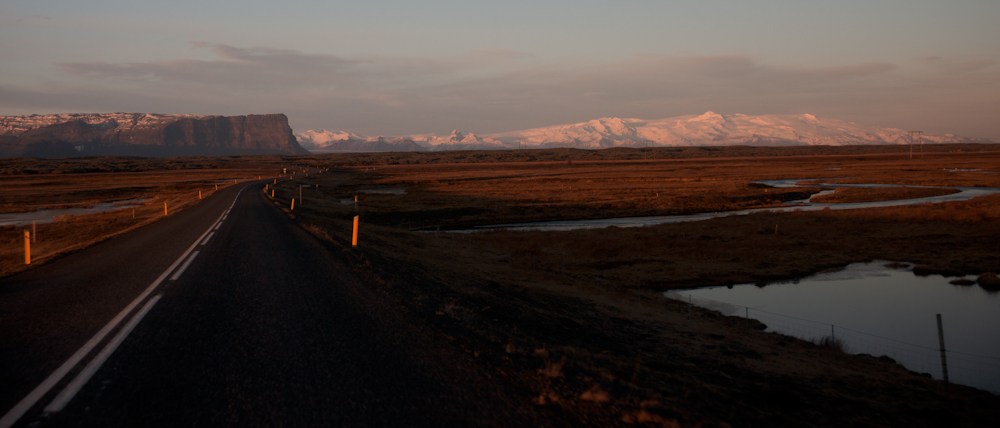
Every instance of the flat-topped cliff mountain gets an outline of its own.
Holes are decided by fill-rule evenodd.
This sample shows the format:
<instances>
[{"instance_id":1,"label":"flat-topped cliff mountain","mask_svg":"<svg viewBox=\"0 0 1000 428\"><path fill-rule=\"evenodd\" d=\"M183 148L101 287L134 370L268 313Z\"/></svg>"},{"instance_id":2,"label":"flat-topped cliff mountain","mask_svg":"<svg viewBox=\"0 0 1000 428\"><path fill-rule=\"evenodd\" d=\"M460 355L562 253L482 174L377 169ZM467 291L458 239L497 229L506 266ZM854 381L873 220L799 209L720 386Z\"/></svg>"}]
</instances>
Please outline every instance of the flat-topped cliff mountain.
<instances>
[{"instance_id":1,"label":"flat-topped cliff mountain","mask_svg":"<svg viewBox=\"0 0 1000 428\"><path fill-rule=\"evenodd\" d=\"M45 157L60 157L102 155L137 156L231 155L272 154L309 154L298 143L284 114L275 114L236 116L213 116L124 113L101 114L68 114L13 116L0 116L0 157L24 156Z\"/></svg>"}]
</instances>

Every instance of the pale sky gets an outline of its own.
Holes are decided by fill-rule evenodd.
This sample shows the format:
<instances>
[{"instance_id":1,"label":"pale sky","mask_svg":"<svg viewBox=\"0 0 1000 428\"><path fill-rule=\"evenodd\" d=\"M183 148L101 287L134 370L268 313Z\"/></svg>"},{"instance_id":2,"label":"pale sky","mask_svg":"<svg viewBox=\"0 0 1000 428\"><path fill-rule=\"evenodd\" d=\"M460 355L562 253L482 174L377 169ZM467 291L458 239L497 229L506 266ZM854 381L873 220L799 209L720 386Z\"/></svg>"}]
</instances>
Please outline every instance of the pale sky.
<instances>
[{"instance_id":1,"label":"pale sky","mask_svg":"<svg viewBox=\"0 0 1000 428\"><path fill-rule=\"evenodd\" d=\"M870 125L1000 139L1000 0L816 1L738 0L494 1L277 1L3 0L0 9L0 115L82 112L120 112L222 114L286 113L295 132L322 129L391 136L458 130L483 134L586 121L602 117L656 119L708 111L725 114L812 114Z\"/></svg>"}]
</instances>

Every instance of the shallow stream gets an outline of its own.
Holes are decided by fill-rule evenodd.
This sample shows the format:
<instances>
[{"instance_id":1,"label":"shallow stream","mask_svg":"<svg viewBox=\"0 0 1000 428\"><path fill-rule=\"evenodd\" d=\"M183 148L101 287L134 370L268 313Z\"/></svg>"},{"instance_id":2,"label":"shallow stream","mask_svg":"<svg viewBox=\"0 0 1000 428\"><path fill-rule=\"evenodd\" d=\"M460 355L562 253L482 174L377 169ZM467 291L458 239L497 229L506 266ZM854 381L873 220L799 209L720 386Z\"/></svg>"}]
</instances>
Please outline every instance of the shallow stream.
<instances>
[{"instance_id":1,"label":"shallow stream","mask_svg":"<svg viewBox=\"0 0 1000 428\"><path fill-rule=\"evenodd\" d=\"M37 224L51 223L55 221L54 217L69 215L80 215L97 213L129 208L133 205L140 205L151 199L132 199L126 200L89 204L89 207L40 210L30 212L16 213L6 213L0 214L0 226L19 226L30 225L33 221Z\"/></svg>"},{"instance_id":2,"label":"shallow stream","mask_svg":"<svg viewBox=\"0 0 1000 428\"><path fill-rule=\"evenodd\" d=\"M479 226L475 230L504 229L508 231L562 231L601 228L612 226L621 227L639 227L663 224L708 220L716 218L766 212L814 211L823 209L840 210L910 205L968 200L976 197L1000 193L1000 188L972 187L943 187L959 190L955 193L939 196L883 201L855 203L813 203L807 199L789 202L781 207L759 208L734 211L714 212L685 215L610 218L604 219L570 220L518 223ZM930 186L910 186L879 184L818 183L807 186L800 186L795 183L817 179L784 179L782 180L764 180L755 182L778 188L793 187L908 187L941 188Z\"/></svg>"}]
</instances>

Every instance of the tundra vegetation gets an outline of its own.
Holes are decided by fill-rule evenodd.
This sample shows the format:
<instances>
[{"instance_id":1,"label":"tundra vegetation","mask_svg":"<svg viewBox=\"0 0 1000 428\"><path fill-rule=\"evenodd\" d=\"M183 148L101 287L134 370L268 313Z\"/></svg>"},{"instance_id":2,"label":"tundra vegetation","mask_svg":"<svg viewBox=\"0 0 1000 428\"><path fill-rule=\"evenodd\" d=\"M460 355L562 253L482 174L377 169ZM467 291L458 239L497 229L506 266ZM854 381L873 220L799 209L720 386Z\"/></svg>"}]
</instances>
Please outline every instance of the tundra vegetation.
<instances>
[{"instance_id":1,"label":"tundra vegetation","mask_svg":"<svg viewBox=\"0 0 1000 428\"><path fill-rule=\"evenodd\" d=\"M557 232L488 231L475 233L452 233L472 226L530 221L683 214L778 206L825 190L815 182L799 188L769 188L754 181L791 178L931 186L1000 187L1000 145L935 145L910 158L908 146L614 149L595 151L563 149L484 152L385 153L223 158L216 170L148 170L150 178L171 172L201 185L219 177L194 179L201 174L252 176L263 161L275 172L284 164L329 168L327 172L278 183L272 203L345 257L359 277L398 306L401 312L446 336L493 375L507 380L542 411L571 425L738 426L938 426L996 426L1000 398L987 392L934 380L928 375L911 372L884 356L850 355L835 343L806 341L766 331L762 324L663 298L659 292L673 288L788 279L877 258L915 263L919 273L975 274L991 285L1000 266L994 243L1000 234L1000 195L960 202L845 211L766 213L638 228L612 228ZM951 191L896 189L838 191L828 196L830 202L899 199ZM18 257L19 229L4 230L4 261ZM102 175L104 182L142 182L124 167ZM351 247L353 216L361 216L359 247ZM5 174L4 181L38 179L34 173ZM176 195L188 195L193 188L177 187ZM83 196L50 203L85 202Z\"/></svg>"}]
</instances>

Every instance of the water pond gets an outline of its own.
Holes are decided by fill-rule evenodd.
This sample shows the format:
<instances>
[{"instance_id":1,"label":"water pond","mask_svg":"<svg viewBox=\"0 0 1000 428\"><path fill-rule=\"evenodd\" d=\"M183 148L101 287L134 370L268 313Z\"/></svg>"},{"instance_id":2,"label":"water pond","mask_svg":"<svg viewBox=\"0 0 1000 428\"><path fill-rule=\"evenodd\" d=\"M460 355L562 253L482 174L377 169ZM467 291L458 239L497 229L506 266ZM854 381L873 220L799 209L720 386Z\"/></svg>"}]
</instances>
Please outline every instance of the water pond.
<instances>
[{"instance_id":1,"label":"water pond","mask_svg":"<svg viewBox=\"0 0 1000 428\"><path fill-rule=\"evenodd\" d=\"M33 221L37 224L52 223L55 217L67 215L80 215L104 212L128 208L132 205L140 205L151 199L132 199L125 200L90 204L88 207L39 210L30 212L16 213L8 213L0 214L0 226L18 226L31 225Z\"/></svg>"},{"instance_id":2,"label":"water pond","mask_svg":"<svg viewBox=\"0 0 1000 428\"><path fill-rule=\"evenodd\" d=\"M748 284L666 292L665 296L716 310L728 315L748 316L766 324L769 330L815 341L831 336L843 342L849 353L891 357L913 371L930 374L938 380L942 377L936 315L942 316L949 381L1000 393L1000 293L975 285L951 285L954 279L936 275L916 276L910 267L888 267L885 261L853 264L840 271L824 273L792 282L760 286ZM975 281L974 275L963 279Z\"/></svg>"}]
</instances>

